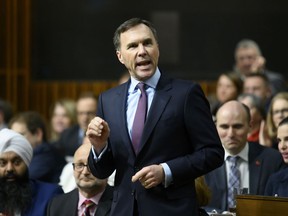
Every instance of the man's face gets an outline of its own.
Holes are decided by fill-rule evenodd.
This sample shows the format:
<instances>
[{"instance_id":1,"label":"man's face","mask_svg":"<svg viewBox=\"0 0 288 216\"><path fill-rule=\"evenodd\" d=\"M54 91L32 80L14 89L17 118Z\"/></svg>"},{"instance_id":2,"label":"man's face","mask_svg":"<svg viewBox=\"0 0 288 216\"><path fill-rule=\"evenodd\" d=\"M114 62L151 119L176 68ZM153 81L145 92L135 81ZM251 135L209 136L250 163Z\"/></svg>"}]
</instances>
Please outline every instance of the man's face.
<instances>
[{"instance_id":1,"label":"man's face","mask_svg":"<svg viewBox=\"0 0 288 216\"><path fill-rule=\"evenodd\" d=\"M80 99L77 103L77 108L76 106L77 112L77 119L78 123L83 130L85 131L87 127L90 122L95 116L96 115L97 103L94 99L90 98L82 98L84 99Z\"/></svg>"},{"instance_id":2,"label":"man's face","mask_svg":"<svg viewBox=\"0 0 288 216\"><path fill-rule=\"evenodd\" d=\"M260 98L263 102L268 98L270 94L269 87L268 87L263 79L259 77L247 77L244 82L243 92L255 95Z\"/></svg>"},{"instance_id":3,"label":"man's face","mask_svg":"<svg viewBox=\"0 0 288 216\"><path fill-rule=\"evenodd\" d=\"M11 126L11 128L12 130L21 134L27 139L32 146L34 148L41 143L42 143L42 134L40 129L37 130L35 134L32 134L28 129L26 124L21 122L14 122Z\"/></svg>"},{"instance_id":4,"label":"man's face","mask_svg":"<svg viewBox=\"0 0 288 216\"><path fill-rule=\"evenodd\" d=\"M218 111L216 117L216 124L219 136L224 147L230 154L235 155L237 154L244 148L247 141L247 137L250 127L247 119L247 115L242 105L238 104L224 104Z\"/></svg>"},{"instance_id":5,"label":"man's face","mask_svg":"<svg viewBox=\"0 0 288 216\"><path fill-rule=\"evenodd\" d=\"M83 165L87 165L87 159L89 155L91 146L90 145L90 149L85 147L77 150L74 155L74 165L75 163L74 172L74 176L76 183L79 188L80 191L84 191L87 193L94 193L92 192L98 189L98 190L105 187L107 180L103 180L99 179L92 175L88 167ZM76 164L84 166L82 170L77 170L76 166L78 165ZM82 144L85 145L87 144Z\"/></svg>"},{"instance_id":6,"label":"man's face","mask_svg":"<svg viewBox=\"0 0 288 216\"><path fill-rule=\"evenodd\" d=\"M250 74L253 72L253 68L256 61L259 56L259 55L256 49L252 48L241 48L237 50L235 58L236 62L236 66L237 68L241 73L241 74L245 75L245 76Z\"/></svg>"},{"instance_id":7,"label":"man's face","mask_svg":"<svg viewBox=\"0 0 288 216\"><path fill-rule=\"evenodd\" d=\"M120 35L120 49L116 53L118 58L121 63L125 65L129 72L131 76L135 78L140 81L144 81L148 79L153 76L156 70L158 63L159 55L159 51L158 44L151 30L145 24L140 24L128 30Z\"/></svg>"},{"instance_id":8,"label":"man's face","mask_svg":"<svg viewBox=\"0 0 288 216\"><path fill-rule=\"evenodd\" d=\"M22 179L27 171L27 166L19 155L12 151L7 152L3 153L0 156L0 177L3 181L3 179L8 182L16 181L17 180Z\"/></svg>"}]
</instances>

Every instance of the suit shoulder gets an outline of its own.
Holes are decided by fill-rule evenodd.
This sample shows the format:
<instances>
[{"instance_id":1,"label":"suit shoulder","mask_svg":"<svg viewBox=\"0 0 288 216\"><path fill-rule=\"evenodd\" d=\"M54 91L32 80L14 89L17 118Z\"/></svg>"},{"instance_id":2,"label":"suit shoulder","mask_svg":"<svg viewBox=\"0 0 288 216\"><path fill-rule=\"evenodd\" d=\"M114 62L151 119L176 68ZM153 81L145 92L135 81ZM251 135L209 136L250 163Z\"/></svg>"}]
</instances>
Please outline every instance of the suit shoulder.
<instances>
[{"instance_id":1,"label":"suit shoulder","mask_svg":"<svg viewBox=\"0 0 288 216\"><path fill-rule=\"evenodd\" d=\"M105 95L114 94L118 92L120 92L120 93L124 91L126 90L124 89L127 89L129 85L129 83L123 83L123 84L113 87L107 90L102 92L100 95Z\"/></svg>"},{"instance_id":2,"label":"suit shoulder","mask_svg":"<svg viewBox=\"0 0 288 216\"><path fill-rule=\"evenodd\" d=\"M66 193L60 194L59 194L54 197L53 198L54 201L58 202L62 200L70 200L71 197L76 196L77 196L78 192L78 191L79 190L75 189L71 191Z\"/></svg>"},{"instance_id":3,"label":"suit shoulder","mask_svg":"<svg viewBox=\"0 0 288 216\"><path fill-rule=\"evenodd\" d=\"M252 151L256 152L260 154L262 153L263 154L267 154L276 155L280 156L281 155L278 150L275 149L270 147L264 146L256 142L249 142L249 147L251 150Z\"/></svg>"},{"instance_id":4,"label":"suit shoulder","mask_svg":"<svg viewBox=\"0 0 288 216\"><path fill-rule=\"evenodd\" d=\"M50 193L57 193L61 194L64 193L61 187L57 184L56 184L45 182L40 181L36 180L32 180L31 183L36 190L41 190L41 192L47 191L45 192Z\"/></svg>"}]
</instances>

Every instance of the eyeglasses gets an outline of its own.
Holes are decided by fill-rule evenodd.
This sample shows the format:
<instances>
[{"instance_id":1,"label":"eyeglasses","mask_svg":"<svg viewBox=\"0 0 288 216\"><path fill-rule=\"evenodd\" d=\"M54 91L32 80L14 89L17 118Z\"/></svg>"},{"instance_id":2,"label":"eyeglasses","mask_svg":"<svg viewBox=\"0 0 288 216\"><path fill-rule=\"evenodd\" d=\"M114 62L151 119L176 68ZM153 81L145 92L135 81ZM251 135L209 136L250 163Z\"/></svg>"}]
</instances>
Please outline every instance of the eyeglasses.
<instances>
[{"instance_id":1,"label":"eyeglasses","mask_svg":"<svg viewBox=\"0 0 288 216\"><path fill-rule=\"evenodd\" d=\"M279 113L284 114L288 114L288 108L285 108L280 110L275 110L271 113L274 115L281 114Z\"/></svg>"},{"instance_id":2,"label":"eyeglasses","mask_svg":"<svg viewBox=\"0 0 288 216\"><path fill-rule=\"evenodd\" d=\"M72 163L73 167L74 170L78 172L79 172L83 171L84 167L87 167L88 171L90 171L88 164L78 163Z\"/></svg>"}]
</instances>

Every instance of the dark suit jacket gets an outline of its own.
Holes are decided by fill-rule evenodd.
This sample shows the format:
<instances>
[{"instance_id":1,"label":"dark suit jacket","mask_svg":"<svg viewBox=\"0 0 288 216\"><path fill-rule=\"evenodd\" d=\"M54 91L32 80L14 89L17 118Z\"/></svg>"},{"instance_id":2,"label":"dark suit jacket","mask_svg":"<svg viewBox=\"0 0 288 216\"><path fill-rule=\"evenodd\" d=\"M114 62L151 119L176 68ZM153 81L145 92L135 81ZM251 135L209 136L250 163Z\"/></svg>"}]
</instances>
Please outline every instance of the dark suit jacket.
<instances>
[{"instance_id":1,"label":"dark suit jacket","mask_svg":"<svg viewBox=\"0 0 288 216\"><path fill-rule=\"evenodd\" d=\"M275 196L276 193L278 197L288 197L288 168L284 168L286 169L281 170L274 174L270 176L270 177L268 180L265 191L265 195L270 196Z\"/></svg>"},{"instance_id":2,"label":"dark suit jacket","mask_svg":"<svg viewBox=\"0 0 288 216\"><path fill-rule=\"evenodd\" d=\"M78 124L76 125L74 125L67 129L63 131L58 141L54 142L53 145L55 145L60 151L65 156L74 156L74 154L75 152L82 143L83 142L79 141L79 132L80 128Z\"/></svg>"},{"instance_id":3,"label":"dark suit jacket","mask_svg":"<svg viewBox=\"0 0 288 216\"><path fill-rule=\"evenodd\" d=\"M61 174L63 168L66 163L66 161L63 155L62 155L57 151L55 147L47 143L43 143L33 149L33 157L29 166L29 174L30 178L35 179L46 182L54 183L58 183L60 179L59 178Z\"/></svg>"},{"instance_id":4,"label":"dark suit jacket","mask_svg":"<svg viewBox=\"0 0 288 216\"><path fill-rule=\"evenodd\" d=\"M136 198L141 216L178 215L198 215L198 207L195 195L194 179L214 169L222 164L224 152L210 113L209 105L199 85L188 81L167 79L162 75L157 85L154 97L145 125L140 146L139 154L135 155L132 146L128 132L126 120L127 93L130 81L107 91L99 97L98 110L97 114L108 122L111 131L109 139L108 148L99 162L96 163L91 152L88 162L92 173L99 178L106 178L116 169L114 194L111 212L111 215L131 216L133 213L133 206ZM135 173L144 167L153 164L159 164L161 163L167 163L171 170L173 177L173 183L166 188L161 184L156 187L147 190L138 182L132 183L131 178Z\"/></svg>"},{"instance_id":5,"label":"dark suit jacket","mask_svg":"<svg viewBox=\"0 0 288 216\"><path fill-rule=\"evenodd\" d=\"M78 214L78 210L79 192L77 188L70 192L57 196L50 201L48 206L47 209L47 216L61 216L59 215L68 216L77 216ZM108 216L110 212L111 208L111 204L113 195L113 189L111 186L107 185L107 186L99 201L99 203L96 211L95 216Z\"/></svg>"},{"instance_id":6,"label":"dark suit jacket","mask_svg":"<svg viewBox=\"0 0 288 216\"><path fill-rule=\"evenodd\" d=\"M55 184L41 182L36 180L31 180L30 182L32 189L33 194L32 197L32 203L25 212L20 215L27 216L44 216L45 214L48 203L54 196L61 194L63 194L63 190L62 189L59 185Z\"/></svg>"},{"instance_id":7,"label":"dark suit jacket","mask_svg":"<svg viewBox=\"0 0 288 216\"><path fill-rule=\"evenodd\" d=\"M249 150L248 154L249 166L249 194L260 195L264 195L265 186L270 175L276 172L281 169L285 166L281 154L276 150L271 148L265 147L257 143L249 143ZM211 190L212 196L210 203L208 206L209 209L219 209L223 211L227 209L227 183L225 162L222 166L211 172L206 175L205 178L206 182Z\"/></svg>"}]
</instances>

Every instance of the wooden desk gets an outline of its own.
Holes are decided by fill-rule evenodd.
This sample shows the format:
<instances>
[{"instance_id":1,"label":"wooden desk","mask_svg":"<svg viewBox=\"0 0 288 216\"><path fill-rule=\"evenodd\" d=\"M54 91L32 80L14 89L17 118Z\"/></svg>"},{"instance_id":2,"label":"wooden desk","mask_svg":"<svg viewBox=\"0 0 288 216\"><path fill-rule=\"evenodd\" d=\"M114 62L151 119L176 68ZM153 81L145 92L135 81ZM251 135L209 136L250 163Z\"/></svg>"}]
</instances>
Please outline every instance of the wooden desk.
<instances>
[{"instance_id":1,"label":"wooden desk","mask_svg":"<svg viewBox=\"0 0 288 216\"><path fill-rule=\"evenodd\" d=\"M236 215L239 216L287 216L288 214L288 198L266 196L246 195L237 195L236 198L237 204Z\"/></svg>"}]
</instances>

